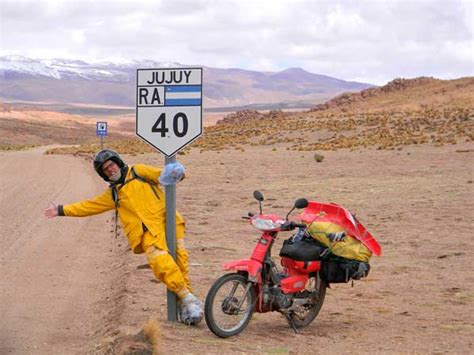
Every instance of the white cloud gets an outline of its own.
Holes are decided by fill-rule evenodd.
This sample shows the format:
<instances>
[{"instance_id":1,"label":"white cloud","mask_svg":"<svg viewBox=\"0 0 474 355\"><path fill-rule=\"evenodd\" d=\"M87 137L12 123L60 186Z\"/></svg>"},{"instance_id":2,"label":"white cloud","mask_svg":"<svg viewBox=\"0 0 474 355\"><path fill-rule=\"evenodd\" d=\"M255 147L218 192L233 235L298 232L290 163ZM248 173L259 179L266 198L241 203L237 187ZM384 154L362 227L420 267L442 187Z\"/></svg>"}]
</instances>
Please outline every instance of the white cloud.
<instances>
[{"instance_id":1,"label":"white cloud","mask_svg":"<svg viewBox=\"0 0 474 355\"><path fill-rule=\"evenodd\" d=\"M119 1L0 1L0 54L11 53L37 57L57 57L90 60L145 59L222 67L239 67L252 70L280 70L290 67L302 67L307 70L348 80L359 80L382 84L396 77L410 77L425 75L446 78L474 75L473 2L468 0L422 1L377 1L253 0L232 0L228 1L206 0Z\"/></svg>"}]
</instances>

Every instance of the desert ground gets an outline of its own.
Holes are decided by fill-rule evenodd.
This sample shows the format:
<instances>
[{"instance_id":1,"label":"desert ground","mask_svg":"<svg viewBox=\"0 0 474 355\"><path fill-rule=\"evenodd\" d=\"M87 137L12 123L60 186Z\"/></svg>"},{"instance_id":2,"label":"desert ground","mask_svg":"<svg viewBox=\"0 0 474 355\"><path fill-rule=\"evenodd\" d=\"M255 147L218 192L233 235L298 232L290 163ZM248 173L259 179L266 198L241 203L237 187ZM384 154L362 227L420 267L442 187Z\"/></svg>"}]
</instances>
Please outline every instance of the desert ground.
<instances>
[{"instance_id":1,"label":"desert ground","mask_svg":"<svg viewBox=\"0 0 474 355\"><path fill-rule=\"evenodd\" d=\"M466 354L474 352L474 142L460 142L439 147L425 144L407 146L397 150L378 150L374 148L346 149L324 152L324 162L316 163L313 152L281 149L273 146L249 146L242 150L201 151L194 148L177 159L187 167L187 178L177 186L177 206L187 220L187 244L190 254L190 275L196 294L204 299L214 280L224 273L221 266L225 261L249 257L259 233L240 217L259 208L251 193L258 188L265 196L264 211L285 215L296 198L338 203L350 209L378 240L383 248L381 257L372 256L369 278L353 283L332 285L319 316L310 326L296 335L279 313L256 314L244 332L233 338L219 339L209 331L204 321L195 328L166 321L166 290L144 266L147 258L131 253L124 235L114 238L113 212L88 218L59 218L48 220L41 214L50 202L68 203L91 197L105 189L107 185L95 174L88 156L44 155L45 148L0 153L1 242L0 261L0 354L97 354L146 353L137 337L147 320L156 320L160 329L159 350L167 354L218 354L393 353L447 353ZM157 153L123 156L127 162L163 165L164 157ZM277 260L279 247L288 234L281 234L273 253Z\"/></svg>"}]
</instances>

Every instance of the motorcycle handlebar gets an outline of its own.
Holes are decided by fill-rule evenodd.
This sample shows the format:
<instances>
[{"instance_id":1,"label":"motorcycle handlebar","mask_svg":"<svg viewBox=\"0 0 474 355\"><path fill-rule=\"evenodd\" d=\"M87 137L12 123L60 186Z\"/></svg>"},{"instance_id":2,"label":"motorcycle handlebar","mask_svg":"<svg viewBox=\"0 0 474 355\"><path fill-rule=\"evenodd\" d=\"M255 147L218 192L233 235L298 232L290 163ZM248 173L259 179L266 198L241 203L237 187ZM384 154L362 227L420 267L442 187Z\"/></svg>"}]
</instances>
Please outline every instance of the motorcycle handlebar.
<instances>
[{"instance_id":1,"label":"motorcycle handlebar","mask_svg":"<svg viewBox=\"0 0 474 355\"><path fill-rule=\"evenodd\" d=\"M251 219L255 214L251 212L250 213L249 211L247 216L242 216L242 219Z\"/></svg>"},{"instance_id":2,"label":"motorcycle handlebar","mask_svg":"<svg viewBox=\"0 0 474 355\"><path fill-rule=\"evenodd\" d=\"M281 230L284 231L288 231L292 230L296 228L307 228L307 225L303 223L299 223L292 221L285 221L281 226ZM247 216L242 216L242 219L250 219L255 216L255 214L249 211Z\"/></svg>"},{"instance_id":3,"label":"motorcycle handlebar","mask_svg":"<svg viewBox=\"0 0 474 355\"><path fill-rule=\"evenodd\" d=\"M292 221L287 221L289 222L285 222L281 227L282 231L283 230L289 231L292 230L296 228L305 228L307 227L306 224L294 222Z\"/></svg>"}]
</instances>

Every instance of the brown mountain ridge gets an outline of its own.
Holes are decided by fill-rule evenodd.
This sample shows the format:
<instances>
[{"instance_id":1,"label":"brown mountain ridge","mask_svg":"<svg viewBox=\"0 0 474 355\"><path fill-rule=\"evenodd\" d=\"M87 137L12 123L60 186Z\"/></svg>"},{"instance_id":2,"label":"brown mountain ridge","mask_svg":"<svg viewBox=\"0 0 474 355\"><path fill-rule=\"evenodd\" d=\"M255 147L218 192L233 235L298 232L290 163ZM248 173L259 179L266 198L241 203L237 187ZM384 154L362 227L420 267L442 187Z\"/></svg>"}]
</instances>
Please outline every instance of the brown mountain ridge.
<instances>
[{"instance_id":1,"label":"brown mountain ridge","mask_svg":"<svg viewBox=\"0 0 474 355\"><path fill-rule=\"evenodd\" d=\"M442 80L429 77L417 77L419 78L409 79L398 78L381 87L366 89L356 93L344 93L322 104L317 105L310 111L322 111L330 109L341 109L353 112L360 111L378 111L412 109L438 108L447 106L474 107L474 77L468 77L451 80Z\"/></svg>"},{"instance_id":2,"label":"brown mountain ridge","mask_svg":"<svg viewBox=\"0 0 474 355\"><path fill-rule=\"evenodd\" d=\"M346 93L308 111L294 113L278 111L271 111L266 114L254 111L238 112L227 116L216 125L207 129L205 136L195 144L203 149L219 150L229 147L242 150L247 145L272 145L276 149L307 151L372 148L381 149L401 149L406 145L429 144L436 146L474 141L474 78L470 77L453 80L443 80L421 77L413 79L395 79L383 87L364 90L359 93Z\"/></svg>"}]
</instances>

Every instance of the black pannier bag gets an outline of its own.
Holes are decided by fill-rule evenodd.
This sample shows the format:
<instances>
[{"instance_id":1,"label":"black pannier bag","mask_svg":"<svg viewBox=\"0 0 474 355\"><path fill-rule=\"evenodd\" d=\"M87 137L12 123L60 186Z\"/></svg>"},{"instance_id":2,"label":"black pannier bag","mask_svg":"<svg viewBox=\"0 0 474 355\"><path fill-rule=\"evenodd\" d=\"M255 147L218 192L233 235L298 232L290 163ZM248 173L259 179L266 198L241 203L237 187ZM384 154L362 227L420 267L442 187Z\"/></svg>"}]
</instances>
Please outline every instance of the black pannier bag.
<instances>
[{"instance_id":1,"label":"black pannier bag","mask_svg":"<svg viewBox=\"0 0 474 355\"><path fill-rule=\"evenodd\" d=\"M370 269L370 265L364 262L337 257L332 255L322 262L321 265L320 275L326 282L331 283L346 283L351 280L358 280L368 275Z\"/></svg>"},{"instance_id":2,"label":"black pannier bag","mask_svg":"<svg viewBox=\"0 0 474 355\"><path fill-rule=\"evenodd\" d=\"M321 243L311 237L295 238L292 237L284 241L283 245L279 253L280 257L288 257L294 260L301 261L310 261L321 260L323 255L325 255L328 248Z\"/></svg>"},{"instance_id":3,"label":"black pannier bag","mask_svg":"<svg viewBox=\"0 0 474 355\"><path fill-rule=\"evenodd\" d=\"M321 261L320 277L328 283L346 283L352 280L358 280L368 275L371 266L365 262L343 258L330 253L327 247L318 241L308 236L296 236L285 240L279 254L282 257L288 257L294 260L301 261Z\"/></svg>"}]
</instances>

